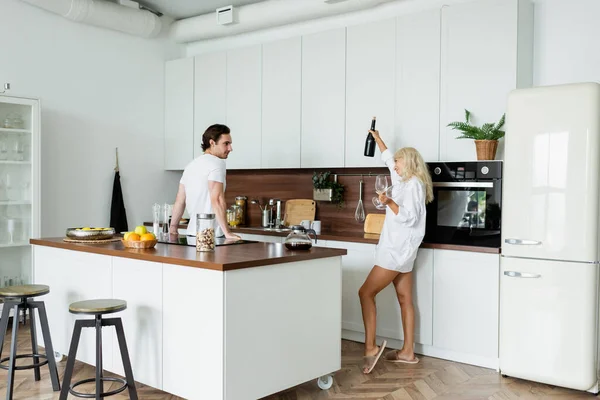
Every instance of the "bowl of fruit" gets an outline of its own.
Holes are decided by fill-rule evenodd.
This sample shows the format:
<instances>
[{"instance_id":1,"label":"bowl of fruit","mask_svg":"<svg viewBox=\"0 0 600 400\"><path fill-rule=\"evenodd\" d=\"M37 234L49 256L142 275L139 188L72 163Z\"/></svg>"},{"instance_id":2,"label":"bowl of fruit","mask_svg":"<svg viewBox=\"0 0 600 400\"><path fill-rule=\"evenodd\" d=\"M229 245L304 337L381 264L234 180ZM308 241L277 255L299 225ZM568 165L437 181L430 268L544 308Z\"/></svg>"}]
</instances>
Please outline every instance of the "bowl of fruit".
<instances>
[{"instance_id":1,"label":"bowl of fruit","mask_svg":"<svg viewBox=\"0 0 600 400\"><path fill-rule=\"evenodd\" d=\"M137 226L134 231L130 232L125 232L122 241L123 245L127 248L140 249L147 249L154 248L158 241L153 233L147 231L147 229L143 226Z\"/></svg>"},{"instance_id":2,"label":"bowl of fruit","mask_svg":"<svg viewBox=\"0 0 600 400\"><path fill-rule=\"evenodd\" d=\"M80 240L100 240L111 239L115 234L115 228L83 227L77 228L68 228L66 231L66 235L68 238Z\"/></svg>"}]
</instances>

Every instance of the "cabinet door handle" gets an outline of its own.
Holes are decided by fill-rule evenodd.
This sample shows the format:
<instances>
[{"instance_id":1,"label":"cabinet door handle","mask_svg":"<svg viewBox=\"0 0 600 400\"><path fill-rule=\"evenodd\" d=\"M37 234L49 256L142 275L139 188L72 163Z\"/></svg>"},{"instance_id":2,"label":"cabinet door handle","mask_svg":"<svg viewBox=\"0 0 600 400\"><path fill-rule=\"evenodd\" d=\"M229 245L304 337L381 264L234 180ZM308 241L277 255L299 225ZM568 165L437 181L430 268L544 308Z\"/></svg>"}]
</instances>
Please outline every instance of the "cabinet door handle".
<instances>
[{"instance_id":1,"label":"cabinet door handle","mask_svg":"<svg viewBox=\"0 0 600 400\"><path fill-rule=\"evenodd\" d=\"M540 245L543 243L540 241L531 240L508 238L510 239L505 239L505 243L513 245Z\"/></svg>"},{"instance_id":2,"label":"cabinet door handle","mask_svg":"<svg viewBox=\"0 0 600 400\"><path fill-rule=\"evenodd\" d=\"M503 274L509 277L520 278L540 278L542 274L529 273L525 272L507 271L506 270Z\"/></svg>"}]
</instances>

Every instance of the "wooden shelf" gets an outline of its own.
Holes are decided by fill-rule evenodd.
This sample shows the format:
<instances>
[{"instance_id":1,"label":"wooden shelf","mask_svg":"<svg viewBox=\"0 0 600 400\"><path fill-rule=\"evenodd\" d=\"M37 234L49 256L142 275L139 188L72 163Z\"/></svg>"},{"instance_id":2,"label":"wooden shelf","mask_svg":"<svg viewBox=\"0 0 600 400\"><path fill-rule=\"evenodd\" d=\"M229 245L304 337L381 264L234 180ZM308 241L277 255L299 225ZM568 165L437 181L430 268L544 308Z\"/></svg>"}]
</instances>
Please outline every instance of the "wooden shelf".
<instances>
[{"instance_id":1,"label":"wooden shelf","mask_svg":"<svg viewBox=\"0 0 600 400\"><path fill-rule=\"evenodd\" d=\"M23 129L4 128L0 128L0 133L13 133L17 134L22 133L31 133L31 130Z\"/></svg>"}]
</instances>

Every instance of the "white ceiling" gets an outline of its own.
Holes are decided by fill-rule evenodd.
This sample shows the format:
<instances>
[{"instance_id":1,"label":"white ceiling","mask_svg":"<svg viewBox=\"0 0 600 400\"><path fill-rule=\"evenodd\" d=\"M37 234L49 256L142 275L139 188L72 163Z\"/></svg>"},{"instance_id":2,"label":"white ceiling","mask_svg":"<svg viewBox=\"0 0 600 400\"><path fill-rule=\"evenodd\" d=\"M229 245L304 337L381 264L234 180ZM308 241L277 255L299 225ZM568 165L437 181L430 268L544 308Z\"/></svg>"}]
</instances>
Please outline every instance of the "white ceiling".
<instances>
[{"instance_id":1,"label":"white ceiling","mask_svg":"<svg viewBox=\"0 0 600 400\"><path fill-rule=\"evenodd\" d=\"M147 6L164 14L172 17L176 19L181 19L208 13L213 12L218 8L230 5L236 6L240 6L259 2L264 0L138 0L139 3Z\"/></svg>"}]
</instances>

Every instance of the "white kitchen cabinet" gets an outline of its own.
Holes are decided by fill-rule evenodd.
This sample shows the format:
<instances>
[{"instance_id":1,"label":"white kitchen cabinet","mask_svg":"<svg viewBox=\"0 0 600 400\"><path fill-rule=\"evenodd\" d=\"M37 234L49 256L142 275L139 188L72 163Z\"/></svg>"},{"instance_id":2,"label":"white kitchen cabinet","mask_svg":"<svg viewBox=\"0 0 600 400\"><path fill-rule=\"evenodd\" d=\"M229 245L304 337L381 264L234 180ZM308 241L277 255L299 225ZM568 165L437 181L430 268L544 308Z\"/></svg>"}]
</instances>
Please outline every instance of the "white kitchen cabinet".
<instances>
[{"instance_id":1,"label":"white kitchen cabinet","mask_svg":"<svg viewBox=\"0 0 600 400\"><path fill-rule=\"evenodd\" d=\"M193 99L194 105L194 115L193 144L194 157L200 156L203 152L201 147L203 134L208 127L214 124L225 124L227 120L227 100L226 102L227 86L226 76L227 70L227 54L224 52L219 52L197 56L196 55L194 65L194 95Z\"/></svg>"},{"instance_id":2,"label":"white kitchen cabinet","mask_svg":"<svg viewBox=\"0 0 600 400\"><path fill-rule=\"evenodd\" d=\"M67 356L75 323L77 319L94 318L69 313L69 305L74 302L92 299L100 299L113 298L112 287L112 257L108 256L67 250L41 246L34 246L34 252L35 266L33 283L46 285L50 286L50 293L38 298L45 303L54 351ZM77 352L77 359L91 365L95 365L95 333L93 329L83 329ZM103 365L106 370L113 371L113 341L114 329L103 332L102 342L103 350ZM44 346L42 333L38 317L37 336L39 345Z\"/></svg>"},{"instance_id":3,"label":"white kitchen cabinet","mask_svg":"<svg viewBox=\"0 0 600 400\"><path fill-rule=\"evenodd\" d=\"M153 262L117 257L113 257L112 298L123 299L127 301L127 309L113 315L117 317L121 317L126 338L128 350L135 380L155 388L162 389L162 371L155 366L163 365L162 340L163 327L162 322L163 315L162 298L163 289L162 284L162 263ZM113 364L112 371L122 376L125 376L117 338L113 331L109 336L113 342ZM140 276L144 277L143 285L136 285L131 283L138 281Z\"/></svg>"},{"instance_id":4,"label":"white kitchen cabinet","mask_svg":"<svg viewBox=\"0 0 600 400\"><path fill-rule=\"evenodd\" d=\"M327 241L327 247L334 248L345 248L348 254L342 257L342 328L351 331L364 333L362 314L358 292L373 267L376 245L345 242ZM415 263L413 279L413 302L415 309L415 342L428 345L432 344L433 298L433 251L429 249L420 249ZM403 336L400 309L394 286L390 285L383 290L376 298L378 315L377 322L377 336L402 340Z\"/></svg>"},{"instance_id":5,"label":"white kitchen cabinet","mask_svg":"<svg viewBox=\"0 0 600 400\"><path fill-rule=\"evenodd\" d=\"M377 117L377 127L390 149L395 149L394 136L395 71L396 29L396 19L390 19L347 28L346 96L345 167L364 167L383 166L377 149L374 157L364 157L364 146L373 115Z\"/></svg>"},{"instance_id":6,"label":"white kitchen cabinet","mask_svg":"<svg viewBox=\"0 0 600 400\"><path fill-rule=\"evenodd\" d=\"M227 86L226 91L227 105L226 109L227 117L227 124L231 130L233 149L227 160L227 169L256 169L261 167L261 76L262 72L261 63L261 45L227 51L227 65L226 72Z\"/></svg>"},{"instance_id":7,"label":"white kitchen cabinet","mask_svg":"<svg viewBox=\"0 0 600 400\"><path fill-rule=\"evenodd\" d=\"M301 98L301 37L293 38L264 44L262 50L262 157L261 168L300 168Z\"/></svg>"},{"instance_id":8,"label":"white kitchen cabinet","mask_svg":"<svg viewBox=\"0 0 600 400\"><path fill-rule=\"evenodd\" d=\"M434 347L457 353L467 354L480 359L498 360L499 285L500 259L499 254L491 254L434 249L434 264L433 343Z\"/></svg>"},{"instance_id":9,"label":"white kitchen cabinet","mask_svg":"<svg viewBox=\"0 0 600 400\"><path fill-rule=\"evenodd\" d=\"M165 117L164 121L165 161L165 170L182 170L193 159L194 125L194 58L189 58L166 61L165 70Z\"/></svg>"},{"instance_id":10,"label":"white kitchen cabinet","mask_svg":"<svg viewBox=\"0 0 600 400\"><path fill-rule=\"evenodd\" d=\"M302 109L301 168L344 167L345 111L346 81L346 28L340 28L333 30L302 36Z\"/></svg>"},{"instance_id":11,"label":"white kitchen cabinet","mask_svg":"<svg viewBox=\"0 0 600 400\"><path fill-rule=\"evenodd\" d=\"M415 147L427 162L439 160L439 115L440 79L440 9L435 9L420 13L402 16L397 19L396 40L396 95L395 118L395 149L403 147ZM381 131L384 139L388 137L390 133Z\"/></svg>"},{"instance_id":12,"label":"white kitchen cabinet","mask_svg":"<svg viewBox=\"0 0 600 400\"><path fill-rule=\"evenodd\" d=\"M464 120L464 108L472 111L472 122L478 125L490 122L497 122L506 110L507 95L512 89L532 86L533 31L533 6L530 0L485 0L442 7L441 86L440 117L440 158L447 161L460 160L476 160L476 152L473 140L467 139L454 139L461 134L446 127L449 122ZM503 140L501 140L497 156L498 160L503 158Z\"/></svg>"}]
</instances>

